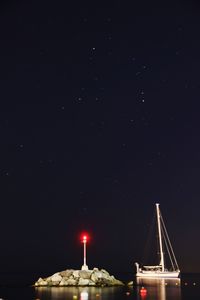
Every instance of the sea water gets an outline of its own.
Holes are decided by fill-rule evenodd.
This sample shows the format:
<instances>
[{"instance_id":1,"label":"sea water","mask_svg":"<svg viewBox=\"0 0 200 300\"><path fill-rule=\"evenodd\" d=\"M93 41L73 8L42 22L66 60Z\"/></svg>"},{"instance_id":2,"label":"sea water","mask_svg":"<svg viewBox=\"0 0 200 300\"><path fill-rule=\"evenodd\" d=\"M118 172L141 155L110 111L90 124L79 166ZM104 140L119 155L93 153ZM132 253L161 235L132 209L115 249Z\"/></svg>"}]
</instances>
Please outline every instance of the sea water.
<instances>
[{"instance_id":1,"label":"sea water","mask_svg":"<svg viewBox=\"0 0 200 300\"><path fill-rule=\"evenodd\" d=\"M80 300L195 300L200 299L200 274L182 275L181 279L144 279L134 280L133 286L115 287L41 287L35 288L30 286L6 287L0 287L0 299L9 300L15 299L18 300Z\"/></svg>"}]
</instances>

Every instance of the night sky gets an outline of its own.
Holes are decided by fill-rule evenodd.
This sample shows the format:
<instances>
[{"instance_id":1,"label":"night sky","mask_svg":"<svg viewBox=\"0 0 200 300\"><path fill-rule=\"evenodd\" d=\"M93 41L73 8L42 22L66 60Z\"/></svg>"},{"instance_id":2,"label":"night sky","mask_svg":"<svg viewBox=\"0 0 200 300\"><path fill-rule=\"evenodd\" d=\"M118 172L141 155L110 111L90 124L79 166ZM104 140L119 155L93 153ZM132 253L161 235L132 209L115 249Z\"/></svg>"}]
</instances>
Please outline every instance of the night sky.
<instances>
[{"instance_id":1,"label":"night sky","mask_svg":"<svg viewBox=\"0 0 200 300\"><path fill-rule=\"evenodd\" d=\"M199 239L200 221L200 9L197 1L163 1L159 4L155 1L62 1L33 0L4 2L0 7L0 196L1 205L0 214L1 241L0 248L0 276L2 281L25 278L30 281L69 268L79 269L82 264L82 246L79 240L79 233L85 229L92 235L88 248L88 264L90 268L97 267L104 268L110 272L134 272L134 261L141 262L156 202L160 203L163 216L182 272L200 272L200 243Z\"/></svg>"}]
</instances>

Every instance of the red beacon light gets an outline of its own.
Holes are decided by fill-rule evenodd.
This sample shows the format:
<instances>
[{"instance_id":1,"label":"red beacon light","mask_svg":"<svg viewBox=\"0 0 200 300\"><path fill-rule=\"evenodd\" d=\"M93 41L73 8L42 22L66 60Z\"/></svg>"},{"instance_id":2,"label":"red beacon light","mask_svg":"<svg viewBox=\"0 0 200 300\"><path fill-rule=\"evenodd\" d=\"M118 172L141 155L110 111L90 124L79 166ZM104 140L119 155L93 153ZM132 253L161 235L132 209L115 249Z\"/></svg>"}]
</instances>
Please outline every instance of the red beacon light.
<instances>
[{"instance_id":1,"label":"red beacon light","mask_svg":"<svg viewBox=\"0 0 200 300\"><path fill-rule=\"evenodd\" d=\"M89 235L87 233L83 233L81 236L81 242L83 243L87 243L89 239Z\"/></svg>"},{"instance_id":2,"label":"red beacon light","mask_svg":"<svg viewBox=\"0 0 200 300\"><path fill-rule=\"evenodd\" d=\"M87 242L87 235L84 235L83 238L83 242Z\"/></svg>"}]
</instances>

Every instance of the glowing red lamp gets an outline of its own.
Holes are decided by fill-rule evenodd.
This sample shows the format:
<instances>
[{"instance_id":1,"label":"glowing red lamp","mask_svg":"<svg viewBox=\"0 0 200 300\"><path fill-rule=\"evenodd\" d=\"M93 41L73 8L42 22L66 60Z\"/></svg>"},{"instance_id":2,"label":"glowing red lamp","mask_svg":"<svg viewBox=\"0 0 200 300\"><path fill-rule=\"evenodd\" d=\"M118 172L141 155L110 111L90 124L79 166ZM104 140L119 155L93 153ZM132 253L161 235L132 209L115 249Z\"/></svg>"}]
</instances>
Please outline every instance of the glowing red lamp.
<instances>
[{"instance_id":1,"label":"glowing red lamp","mask_svg":"<svg viewBox=\"0 0 200 300\"><path fill-rule=\"evenodd\" d=\"M88 233L82 233L81 236L81 242L83 243L87 243L89 241L89 237Z\"/></svg>"},{"instance_id":2,"label":"glowing red lamp","mask_svg":"<svg viewBox=\"0 0 200 300\"><path fill-rule=\"evenodd\" d=\"M87 243L88 239L88 236L87 235L83 235L82 240L83 243Z\"/></svg>"}]
</instances>

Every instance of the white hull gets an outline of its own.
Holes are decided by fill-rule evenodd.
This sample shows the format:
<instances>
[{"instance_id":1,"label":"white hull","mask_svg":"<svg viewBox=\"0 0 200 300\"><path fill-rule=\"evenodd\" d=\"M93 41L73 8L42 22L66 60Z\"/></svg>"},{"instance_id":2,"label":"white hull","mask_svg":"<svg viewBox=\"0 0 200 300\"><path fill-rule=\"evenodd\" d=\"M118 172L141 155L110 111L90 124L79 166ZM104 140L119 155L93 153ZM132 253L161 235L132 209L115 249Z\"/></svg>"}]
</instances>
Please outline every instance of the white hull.
<instances>
[{"instance_id":1,"label":"white hull","mask_svg":"<svg viewBox=\"0 0 200 300\"><path fill-rule=\"evenodd\" d=\"M171 271L160 272L162 271L154 271L156 272L150 271L141 271L136 273L136 277L155 278L178 278L180 273L179 271L169 272Z\"/></svg>"}]
</instances>

